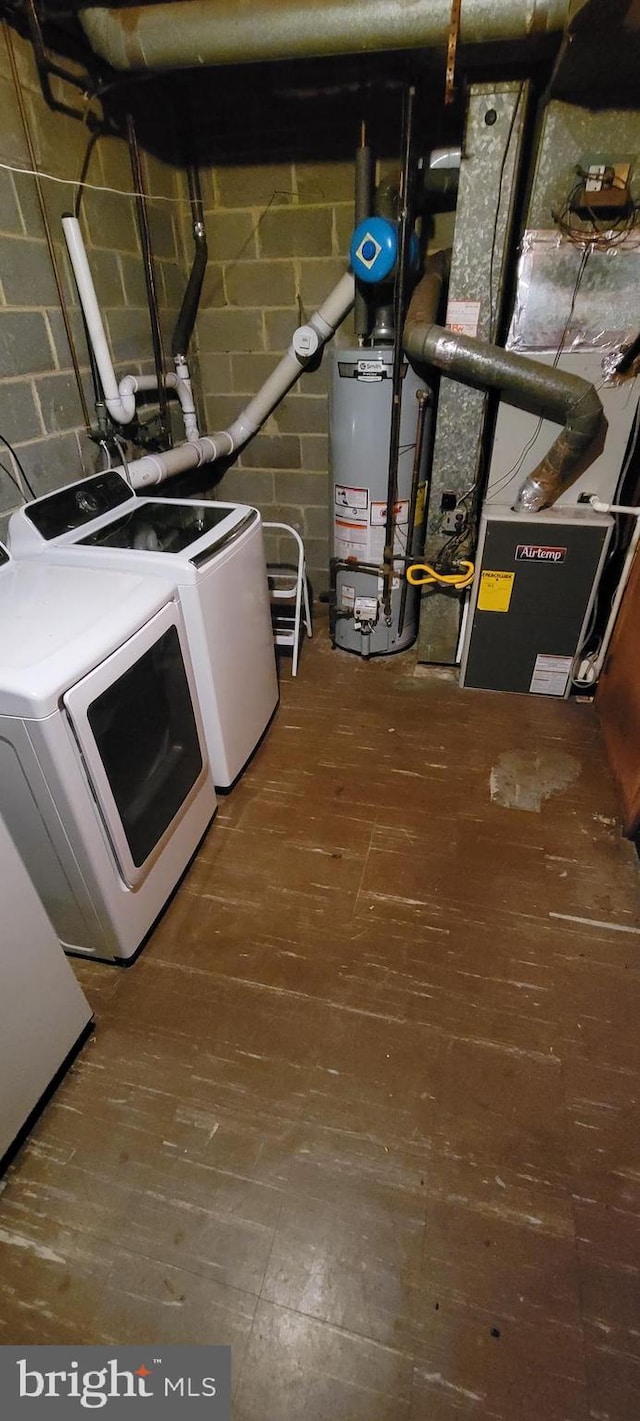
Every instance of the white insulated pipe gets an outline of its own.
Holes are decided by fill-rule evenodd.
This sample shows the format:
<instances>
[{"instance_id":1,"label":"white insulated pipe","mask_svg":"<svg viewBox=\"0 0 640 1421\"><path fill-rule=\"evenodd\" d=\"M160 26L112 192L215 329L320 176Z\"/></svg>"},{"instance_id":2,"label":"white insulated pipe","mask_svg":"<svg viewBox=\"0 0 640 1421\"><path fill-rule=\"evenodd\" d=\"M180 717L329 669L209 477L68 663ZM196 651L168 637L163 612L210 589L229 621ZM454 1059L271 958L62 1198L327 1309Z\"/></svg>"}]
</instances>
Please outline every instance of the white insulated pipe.
<instances>
[{"instance_id":1,"label":"white insulated pipe","mask_svg":"<svg viewBox=\"0 0 640 1421\"><path fill-rule=\"evenodd\" d=\"M128 477L133 489L144 489L156 485L177 474L189 471L232 454L255 434L326 341L332 336L353 305L355 294L355 282L352 272L346 272L326 299L306 324L296 330L289 349L257 394L228 429L192 439L169 450L146 456L128 463ZM142 382L153 377L125 377L138 382L138 388L146 388Z\"/></svg>"}]
</instances>

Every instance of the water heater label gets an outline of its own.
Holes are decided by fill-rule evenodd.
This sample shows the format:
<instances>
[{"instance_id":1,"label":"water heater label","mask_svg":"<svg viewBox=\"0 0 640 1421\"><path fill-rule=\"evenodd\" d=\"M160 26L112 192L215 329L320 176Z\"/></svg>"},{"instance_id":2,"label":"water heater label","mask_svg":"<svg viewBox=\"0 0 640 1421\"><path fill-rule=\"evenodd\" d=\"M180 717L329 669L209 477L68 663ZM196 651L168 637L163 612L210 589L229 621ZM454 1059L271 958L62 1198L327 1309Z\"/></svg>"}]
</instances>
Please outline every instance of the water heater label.
<instances>
[{"instance_id":1,"label":"water heater label","mask_svg":"<svg viewBox=\"0 0 640 1421\"><path fill-rule=\"evenodd\" d=\"M567 547L521 544L516 547L516 561L555 563L564 563L567 553Z\"/></svg>"},{"instance_id":2,"label":"water heater label","mask_svg":"<svg viewBox=\"0 0 640 1421\"><path fill-rule=\"evenodd\" d=\"M387 503L383 501L372 501L370 512L370 522L373 527L378 527L386 525L387 509ZM409 500L400 499L396 501L394 508L396 525L403 525L408 523Z\"/></svg>"},{"instance_id":3,"label":"water heater label","mask_svg":"<svg viewBox=\"0 0 640 1421\"><path fill-rule=\"evenodd\" d=\"M391 367L381 360L369 359L362 359L357 362L356 369L356 378L368 380L380 380L391 377L392 372Z\"/></svg>"},{"instance_id":4,"label":"water heater label","mask_svg":"<svg viewBox=\"0 0 640 1421\"><path fill-rule=\"evenodd\" d=\"M347 510L351 513L355 511L364 511L364 521L367 521L366 515L369 499L369 492L367 488L346 486L335 484L334 490L335 509Z\"/></svg>"},{"instance_id":5,"label":"water heater label","mask_svg":"<svg viewBox=\"0 0 640 1421\"><path fill-rule=\"evenodd\" d=\"M482 571L481 575L477 605L477 611L502 613L508 612L515 578L515 573L507 571L491 571Z\"/></svg>"}]
</instances>

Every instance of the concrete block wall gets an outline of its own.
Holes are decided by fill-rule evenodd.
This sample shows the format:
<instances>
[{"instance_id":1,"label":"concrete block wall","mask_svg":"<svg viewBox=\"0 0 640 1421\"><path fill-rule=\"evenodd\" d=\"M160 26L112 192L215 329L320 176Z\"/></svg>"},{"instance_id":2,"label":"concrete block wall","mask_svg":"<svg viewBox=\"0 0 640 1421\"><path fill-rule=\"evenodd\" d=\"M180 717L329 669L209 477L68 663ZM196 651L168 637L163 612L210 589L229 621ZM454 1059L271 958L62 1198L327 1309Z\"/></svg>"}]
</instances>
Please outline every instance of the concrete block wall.
<instances>
[{"instance_id":1,"label":"concrete block wall","mask_svg":"<svg viewBox=\"0 0 640 1421\"><path fill-rule=\"evenodd\" d=\"M207 428L212 431L229 424L257 390L289 346L293 330L317 308L345 271L353 218L353 166L350 162L271 164L219 167L202 173L210 260L197 327L200 376ZM310 574L315 594L328 586L329 536L328 489L328 355L326 350L319 370L304 375L218 483L215 497L250 501L259 507L265 519L293 524L304 538ZM350 317L335 338L340 345L350 344L354 335ZM285 545L270 545L269 556L285 556Z\"/></svg>"},{"instance_id":2,"label":"concrete block wall","mask_svg":"<svg viewBox=\"0 0 640 1421\"><path fill-rule=\"evenodd\" d=\"M102 452L87 436L33 179L0 169L0 432L13 443L37 494L42 494L102 467ZM99 302L103 311L118 373L153 370L146 297L133 198L86 189L82 205L82 221ZM20 85L40 169L65 182L41 182L70 308L71 323L91 417L94 412L85 338L60 226L60 214L73 208L76 184L90 137L85 123L51 110L43 99L29 44L11 32ZM163 329L168 351L170 332L183 294L186 272L178 198L187 198L179 172L144 154L145 183L151 196L150 217ZM0 32L0 162L27 168L30 164L4 33ZM130 191L132 184L127 145L120 139L105 136L95 144L87 176L88 183ZM9 513L21 500L7 473L0 468L0 539L4 536ZM84 99L78 90L58 84L57 96L81 110ZM5 447L0 460L15 475L13 462Z\"/></svg>"}]
</instances>

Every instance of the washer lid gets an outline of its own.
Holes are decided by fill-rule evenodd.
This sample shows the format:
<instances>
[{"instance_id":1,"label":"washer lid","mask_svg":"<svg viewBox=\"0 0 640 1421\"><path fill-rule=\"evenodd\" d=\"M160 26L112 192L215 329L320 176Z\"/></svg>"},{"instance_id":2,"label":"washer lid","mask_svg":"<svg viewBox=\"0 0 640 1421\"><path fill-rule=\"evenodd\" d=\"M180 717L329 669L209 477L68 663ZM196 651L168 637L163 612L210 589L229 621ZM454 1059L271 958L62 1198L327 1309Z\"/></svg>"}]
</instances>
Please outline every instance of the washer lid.
<instances>
[{"instance_id":1,"label":"washer lid","mask_svg":"<svg viewBox=\"0 0 640 1421\"><path fill-rule=\"evenodd\" d=\"M38 559L21 562L10 559L0 569L0 714L40 719L55 712L62 694L85 674L111 654L176 594L172 580L111 571L50 565Z\"/></svg>"},{"instance_id":2,"label":"washer lid","mask_svg":"<svg viewBox=\"0 0 640 1421\"><path fill-rule=\"evenodd\" d=\"M213 540L213 535L220 535L234 528L248 510L245 506L210 502L143 499L119 516L108 521L76 540L79 545L133 550L144 553L150 552L176 556L182 553L189 555L194 545L208 546Z\"/></svg>"}]
</instances>

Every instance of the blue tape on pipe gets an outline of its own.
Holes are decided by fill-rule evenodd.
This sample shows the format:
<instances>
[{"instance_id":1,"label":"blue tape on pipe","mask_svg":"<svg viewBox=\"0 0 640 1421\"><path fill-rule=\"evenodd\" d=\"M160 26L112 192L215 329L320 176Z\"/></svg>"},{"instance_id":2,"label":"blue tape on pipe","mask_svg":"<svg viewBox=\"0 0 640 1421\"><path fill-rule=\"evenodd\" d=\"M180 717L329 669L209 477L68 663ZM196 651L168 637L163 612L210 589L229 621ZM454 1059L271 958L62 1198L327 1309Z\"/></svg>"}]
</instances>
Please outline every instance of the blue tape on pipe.
<instances>
[{"instance_id":1,"label":"blue tape on pipe","mask_svg":"<svg viewBox=\"0 0 640 1421\"><path fill-rule=\"evenodd\" d=\"M390 277L396 267L398 255L398 230L396 225L386 218L372 217L361 222L353 233L350 246L350 264L356 278L365 283L372 284L383 281Z\"/></svg>"}]
</instances>

